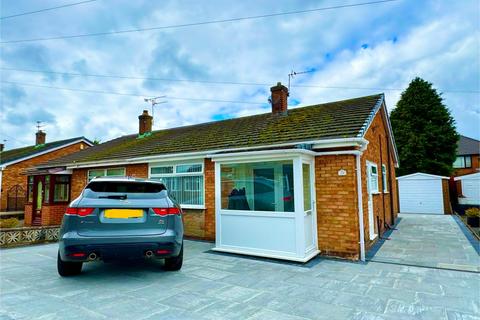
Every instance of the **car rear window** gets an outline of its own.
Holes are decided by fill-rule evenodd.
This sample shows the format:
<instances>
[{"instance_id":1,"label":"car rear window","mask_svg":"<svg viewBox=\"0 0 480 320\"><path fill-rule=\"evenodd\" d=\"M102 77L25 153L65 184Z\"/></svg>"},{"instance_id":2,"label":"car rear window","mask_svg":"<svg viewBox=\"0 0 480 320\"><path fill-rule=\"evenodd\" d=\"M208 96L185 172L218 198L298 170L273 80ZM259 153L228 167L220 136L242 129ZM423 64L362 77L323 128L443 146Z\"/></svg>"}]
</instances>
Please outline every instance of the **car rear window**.
<instances>
[{"instance_id":1,"label":"car rear window","mask_svg":"<svg viewBox=\"0 0 480 320\"><path fill-rule=\"evenodd\" d=\"M89 189L94 192L120 193L157 193L167 189L163 184L159 183L138 182L114 181L94 181L89 183L86 187L86 189Z\"/></svg>"}]
</instances>

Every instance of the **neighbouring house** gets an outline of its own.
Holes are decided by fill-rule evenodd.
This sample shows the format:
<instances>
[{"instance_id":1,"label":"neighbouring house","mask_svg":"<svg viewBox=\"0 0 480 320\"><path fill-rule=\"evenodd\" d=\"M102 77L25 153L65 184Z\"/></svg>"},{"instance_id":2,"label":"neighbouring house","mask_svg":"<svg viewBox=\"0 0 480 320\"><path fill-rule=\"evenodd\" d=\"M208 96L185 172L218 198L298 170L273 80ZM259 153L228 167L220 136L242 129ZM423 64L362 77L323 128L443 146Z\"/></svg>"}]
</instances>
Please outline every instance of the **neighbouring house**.
<instances>
[{"instance_id":1,"label":"neighbouring house","mask_svg":"<svg viewBox=\"0 0 480 320\"><path fill-rule=\"evenodd\" d=\"M452 195L452 203L455 205L468 205L475 204L480 205L480 195L478 195L480 188L478 179L480 171L480 141L478 140L461 135L457 145L457 157L453 165L454 170L450 179L450 192Z\"/></svg>"},{"instance_id":2,"label":"neighbouring house","mask_svg":"<svg viewBox=\"0 0 480 320\"><path fill-rule=\"evenodd\" d=\"M91 178L99 176L128 176L162 180L184 209L185 232L187 236L216 241L215 250L227 252L302 261L307 261L319 253L350 259L364 259L365 253L386 229L395 222L398 212L398 200L395 169L398 165L398 157L383 94L289 109L287 88L279 83L271 89L271 111L267 113L156 131L152 131L152 117L145 110L139 117L139 132L112 140L71 155L37 166L35 170L62 170L70 172L71 199L77 197Z\"/></svg>"},{"instance_id":3,"label":"neighbouring house","mask_svg":"<svg viewBox=\"0 0 480 320\"><path fill-rule=\"evenodd\" d=\"M61 201L68 202L70 199L68 195L70 190L62 190L59 187L60 180L70 176L61 175L62 172L54 172L45 176L32 176L27 179L25 172L30 168L39 164L83 150L93 145L89 140L83 137L79 137L46 143L46 133L40 130L36 134L36 141L35 145L19 148L7 150L3 150L4 145L0 145L0 183L1 187L0 200L0 211L6 211L10 212L15 211L22 213L24 210L24 206L31 207L34 202L36 207L48 206L50 203ZM25 218L26 225L33 224L40 224L40 220L31 221L31 217L27 214Z\"/></svg>"}]
</instances>

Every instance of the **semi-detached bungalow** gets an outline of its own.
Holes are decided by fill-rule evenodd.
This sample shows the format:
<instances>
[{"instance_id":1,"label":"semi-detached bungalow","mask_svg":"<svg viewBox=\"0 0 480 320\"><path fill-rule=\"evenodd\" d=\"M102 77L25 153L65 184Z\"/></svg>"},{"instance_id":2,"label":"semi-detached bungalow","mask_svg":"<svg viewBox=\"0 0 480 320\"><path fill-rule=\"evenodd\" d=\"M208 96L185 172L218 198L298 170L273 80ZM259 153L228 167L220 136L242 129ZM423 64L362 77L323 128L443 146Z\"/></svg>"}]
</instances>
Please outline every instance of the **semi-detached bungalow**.
<instances>
[{"instance_id":1,"label":"semi-detached bungalow","mask_svg":"<svg viewBox=\"0 0 480 320\"><path fill-rule=\"evenodd\" d=\"M287 108L288 89L279 83L271 89L272 109L269 113L156 131L152 131L152 118L146 110L139 117L139 132L112 140L66 157L46 163L36 169L63 170L71 174L71 199L77 197L87 182L95 176L130 176L161 180L183 207L186 236L215 240L215 250L227 252L301 261L307 261L319 253L351 259L364 259L365 253L385 230L394 223L398 212L398 199L395 175L398 158L383 94L290 109Z\"/></svg>"}]
</instances>

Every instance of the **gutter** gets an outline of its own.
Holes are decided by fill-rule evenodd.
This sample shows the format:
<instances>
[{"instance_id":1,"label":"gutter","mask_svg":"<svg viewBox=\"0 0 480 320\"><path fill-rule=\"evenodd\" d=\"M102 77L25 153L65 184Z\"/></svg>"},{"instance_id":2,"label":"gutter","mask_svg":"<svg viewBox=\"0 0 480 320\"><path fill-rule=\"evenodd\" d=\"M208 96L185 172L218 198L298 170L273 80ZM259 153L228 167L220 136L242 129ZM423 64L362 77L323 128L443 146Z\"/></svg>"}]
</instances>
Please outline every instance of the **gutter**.
<instances>
[{"instance_id":1,"label":"gutter","mask_svg":"<svg viewBox=\"0 0 480 320\"><path fill-rule=\"evenodd\" d=\"M357 193L359 229L360 260L365 263L366 259L365 239L364 228L363 202L362 180L361 173L361 156L366 148L366 144L359 150L347 150L341 151L321 152L317 152L314 154L318 156L329 155L355 155L356 159L356 165L357 189Z\"/></svg>"},{"instance_id":2,"label":"gutter","mask_svg":"<svg viewBox=\"0 0 480 320\"><path fill-rule=\"evenodd\" d=\"M309 144L314 145L315 148L328 147L328 148L335 147L358 146L364 145L369 142L365 139L360 137L354 137L352 138L342 138L306 141L301 141L286 143L237 148L210 150L199 152L192 152L151 156L139 157L135 158L114 160L93 161L77 163L58 164L61 165L66 165L67 169L80 168L100 167L104 166L141 163L157 161L171 161L177 158L185 159L186 158L194 159L213 155L214 154L228 152L238 152L244 150L254 150L270 148L294 146L302 144ZM44 166L43 168L48 168L48 166Z\"/></svg>"}]
</instances>

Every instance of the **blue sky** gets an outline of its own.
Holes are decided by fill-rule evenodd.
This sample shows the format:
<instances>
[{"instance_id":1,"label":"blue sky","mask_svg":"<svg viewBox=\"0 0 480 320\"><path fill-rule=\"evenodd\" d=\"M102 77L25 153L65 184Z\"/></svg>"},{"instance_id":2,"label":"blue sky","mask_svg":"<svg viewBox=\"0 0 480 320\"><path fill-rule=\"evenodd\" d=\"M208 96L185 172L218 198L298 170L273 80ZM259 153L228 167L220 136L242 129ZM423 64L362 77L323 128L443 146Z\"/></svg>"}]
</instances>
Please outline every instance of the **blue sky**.
<instances>
[{"instance_id":1,"label":"blue sky","mask_svg":"<svg viewBox=\"0 0 480 320\"><path fill-rule=\"evenodd\" d=\"M441 92L456 121L458 131L462 134L480 139L480 87L479 0L447 1L399 0L394 2L264 19L107 36L32 42L2 44L0 60L2 68L49 70L72 73L114 75L142 78L158 78L274 84L279 81L287 83L290 70L313 72L295 77L291 84L316 87L291 87L290 106L295 107L384 92L389 110L394 109L401 92L415 76L419 76L431 82ZM173 81L155 81L139 79L118 79L0 70L2 81L45 86L126 93L134 95L115 95L70 91L14 84L1 83L1 119L0 140L6 140L6 149L33 144L36 120L42 121L49 141L83 135L104 141L138 131L138 114L151 107L143 101L143 97L166 95L166 103L156 106L154 128L158 129L268 112L269 85L234 85ZM1 41L171 25L358 3L364 0L286 1L205 1L156 1L98 0L86 4L8 19L1 20ZM1 17L56 6L76 1L53 1L1 0ZM181 98L238 101L245 103L214 102L185 100Z\"/></svg>"}]
</instances>

